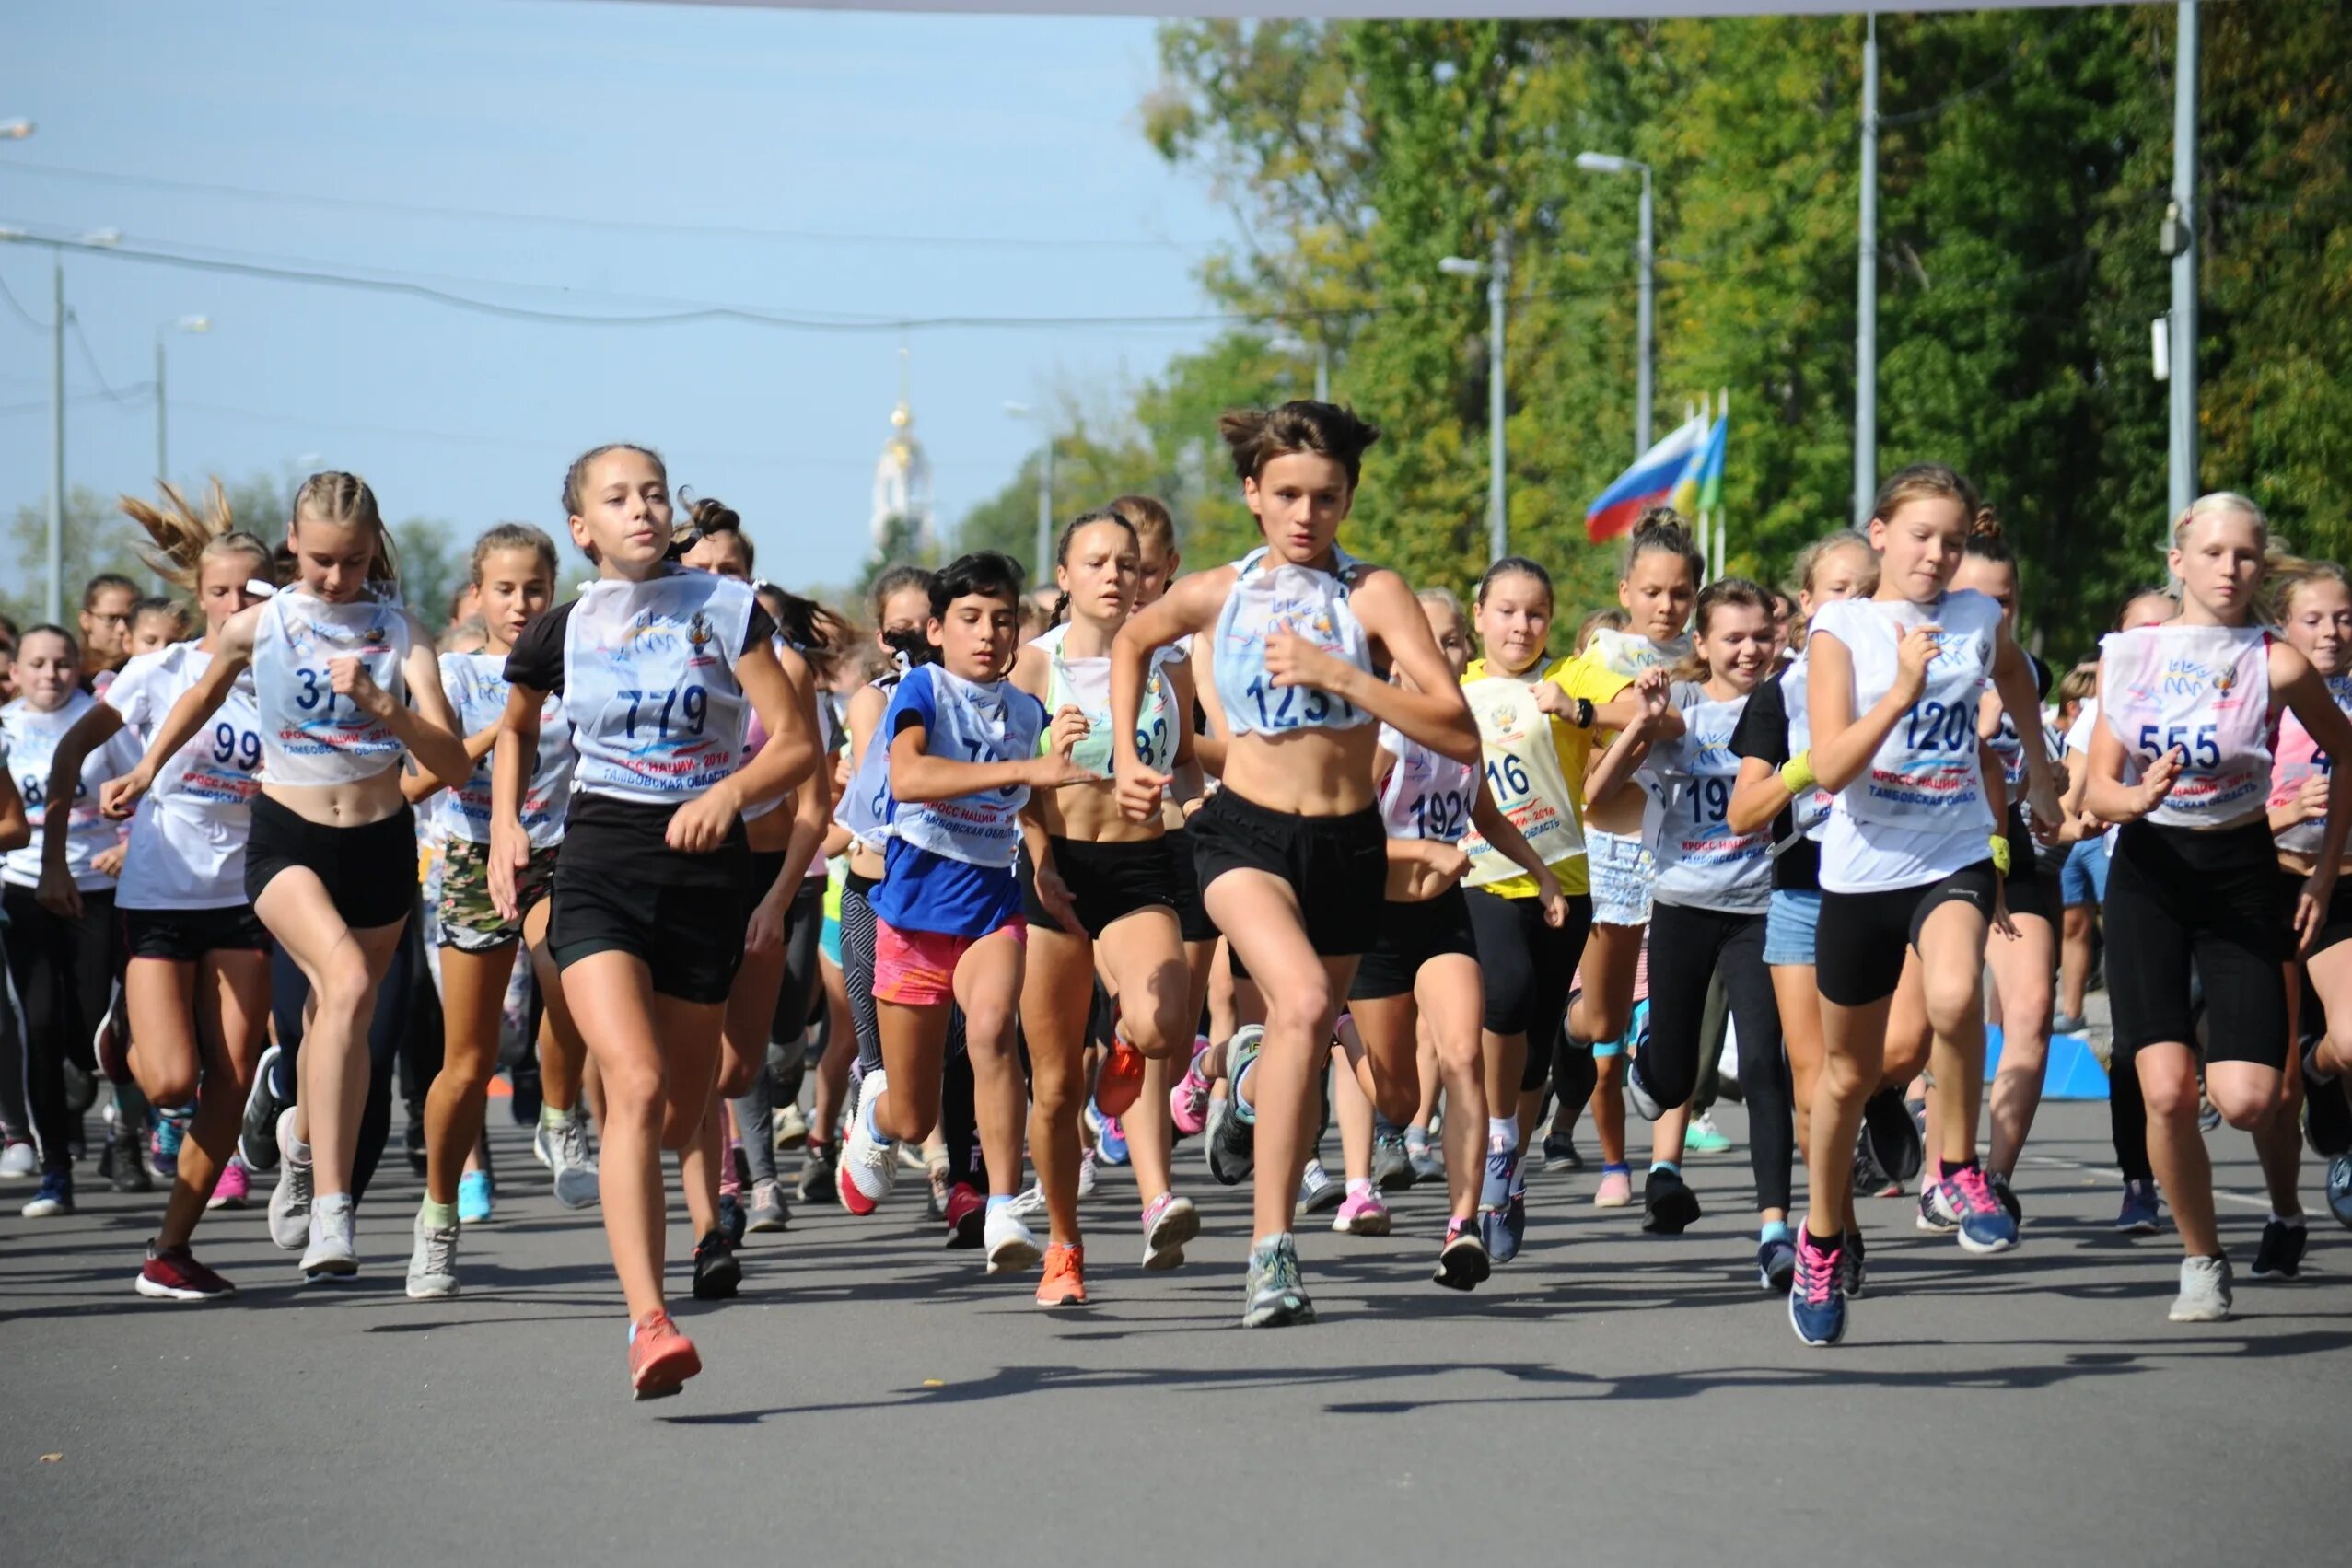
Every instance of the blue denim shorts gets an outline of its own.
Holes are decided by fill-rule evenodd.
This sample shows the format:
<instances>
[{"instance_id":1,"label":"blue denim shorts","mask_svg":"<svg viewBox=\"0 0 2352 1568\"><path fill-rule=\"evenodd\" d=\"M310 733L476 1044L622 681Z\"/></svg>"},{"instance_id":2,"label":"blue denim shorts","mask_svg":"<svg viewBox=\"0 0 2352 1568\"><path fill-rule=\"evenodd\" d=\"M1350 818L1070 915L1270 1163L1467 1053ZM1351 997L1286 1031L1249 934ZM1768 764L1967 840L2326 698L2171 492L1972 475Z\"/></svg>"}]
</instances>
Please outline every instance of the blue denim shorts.
<instances>
[{"instance_id":1,"label":"blue denim shorts","mask_svg":"<svg viewBox=\"0 0 2352 1568\"><path fill-rule=\"evenodd\" d=\"M2104 833L2071 845L2060 869L2062 902L2067 906L2103 904L2106 895L2110 862Z\"/></svg>"},{"instance_id":2,"label":"blue denim shorts","mask_svg":"<svg viewBox=\"0 0 2352 1568\"><path fill-rule=\"evenodd\" d=\"M1770 897L1764 955L1764 963L1769 966L1812 966L1815 962L1817 928L1822 895L1818 889L1774 889Z\"/></svg>"}]
</instances>

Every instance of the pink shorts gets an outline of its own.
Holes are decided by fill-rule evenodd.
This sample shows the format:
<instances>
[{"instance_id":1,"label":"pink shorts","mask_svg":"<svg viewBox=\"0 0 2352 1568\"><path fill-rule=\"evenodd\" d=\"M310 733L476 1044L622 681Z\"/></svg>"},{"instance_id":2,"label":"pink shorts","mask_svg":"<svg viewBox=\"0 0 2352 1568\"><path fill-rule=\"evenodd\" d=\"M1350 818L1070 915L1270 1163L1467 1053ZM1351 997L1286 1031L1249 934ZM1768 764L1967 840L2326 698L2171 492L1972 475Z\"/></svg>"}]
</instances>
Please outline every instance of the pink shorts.
<instances>
[{"instance_id":1,"label":"pink shorts","mask_svg":"<svg viewBox=\"0 0 2352 1568\"><path fill-rule=\"evenodd\" d=\"M931 1006L952 1002L954 970L964 954L980 942L1001 933L1009 933L1016 943L1026 946L1027 925L1024 918L1017 916L980 937L898 929L877 918L873 992L876 1000L909 1006Z\"/></svg>"}]
</instances>

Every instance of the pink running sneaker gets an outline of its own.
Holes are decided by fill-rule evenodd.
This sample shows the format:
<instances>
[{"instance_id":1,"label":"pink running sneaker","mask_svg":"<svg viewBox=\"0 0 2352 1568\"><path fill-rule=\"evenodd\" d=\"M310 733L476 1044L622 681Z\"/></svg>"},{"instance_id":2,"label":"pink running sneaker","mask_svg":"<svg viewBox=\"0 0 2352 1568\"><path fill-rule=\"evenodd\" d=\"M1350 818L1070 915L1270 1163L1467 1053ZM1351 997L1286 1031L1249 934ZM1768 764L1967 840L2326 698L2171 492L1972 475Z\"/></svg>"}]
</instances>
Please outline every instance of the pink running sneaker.
<instances>
[{"instance_id":1,"label":"pink running sneaker","mask_svg":"<svg viewBox=\"0 0 2352 1568\"><path fill-rule=\"evenodd\" d=\"M1376 1186L1367 1185L1359 1188L1352 1184L1332 1223L1332 1229L1337 1233L1362 1236L1385 1236L1391 1231L1391 1216Z\"/></svg>"},{"instance_id":2,"label":"pink running sneaker","mask_svg":"<svg viewBox=\"0 0 2352 1568\"><path fill-rule=\"evenodd\" d=\"M234 1156L222 1168L214 1191L206 1202L206 1209L241 1209L247 1206L250 1200L250 1185L249 1177L240 1156Z\"/></svg>"},{"instance_id":3,"label":"pink running sneaker","mask_svg":"<svg viewBox=\"0 0 2352 1568\"><path fill-rule=\"evenodd\" d=\"M1185 1076L1170 1090L1170 1100L1171 1116L1178 1134L1185 1136L1198 1136L1204 1132L1212 1088L1211 1081L1201 1073L1201 1063L1210 1048L1205 1038L1196 1038L1195 1047Z\"/></svg>"}]
</instances>

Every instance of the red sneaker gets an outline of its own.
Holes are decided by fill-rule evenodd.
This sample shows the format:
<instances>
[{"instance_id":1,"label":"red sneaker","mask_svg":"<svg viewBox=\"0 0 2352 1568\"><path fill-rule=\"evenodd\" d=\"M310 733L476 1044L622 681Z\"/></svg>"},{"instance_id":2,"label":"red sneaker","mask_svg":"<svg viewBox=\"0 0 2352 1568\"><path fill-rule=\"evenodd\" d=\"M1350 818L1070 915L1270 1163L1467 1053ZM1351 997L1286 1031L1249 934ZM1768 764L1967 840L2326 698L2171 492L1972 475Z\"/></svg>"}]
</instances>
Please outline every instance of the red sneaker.
<instances>
[{"instance_id":1,"label":"red sneaker","mask_svg":"<svg viewBox=\"0 0 2352 1568\"><path fill-rule=\"evenodd\" d=\"M1135 1047L1116 1036L1098 1074L1094 1097L1095 1107L1105 1119L1123 1116L1138 1099L1144 1081L1145 1058Z\"/></svg>"},{"instance_id":2,"label":"red sneaker","mask_svg":"<svg viewBox=\"0 0 2352 1568\"><path fill-rule=\"evenodd\" d=\"M194 1259L187 1246L160 1249L150 1242L145 1265L134 1283L139 1295L154 1299L187 1302L218 1301L235 1294L234 1284Z\"/></svg>"},{"instance_id":3,"label":"red sneaker","mask_svg":"<svg viewBox=\"0 0 2352 1568\"><path fill-rule=\"evenodd\" d=\"M982 1246L985 1218L985 1201L970 1183L958 1182L949 1189L944 1206L945 1221L949 1233L948 1247L954 1249L972 1249Z\"/></svg>"},{"instance_id":4,"label":"red sneaker","mask_svg":"<svg viewBox=\"0 0 2352 1568\"><path fill-rule=\"evenodd\" d=\"M692 1342L681 1333L666 1312L657 1309L635 1322L627 1353L634 1400L646 1400L678 1394L684 1381L703 1370L697 1351Z\"/></svg>"}]
</instances>

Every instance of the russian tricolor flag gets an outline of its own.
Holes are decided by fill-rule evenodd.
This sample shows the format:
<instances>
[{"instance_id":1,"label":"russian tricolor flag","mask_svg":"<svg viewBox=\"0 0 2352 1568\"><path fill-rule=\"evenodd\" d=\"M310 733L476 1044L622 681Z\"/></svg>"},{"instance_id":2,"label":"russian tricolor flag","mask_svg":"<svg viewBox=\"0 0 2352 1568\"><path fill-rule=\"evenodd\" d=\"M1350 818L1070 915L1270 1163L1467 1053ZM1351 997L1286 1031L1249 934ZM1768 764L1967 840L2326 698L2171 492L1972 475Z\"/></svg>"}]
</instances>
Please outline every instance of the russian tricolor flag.
<instances>
[{"instance_id":1,"label":"russian tricolor flag","mask_svg":"<svg viewBox=\"0 0 2352 1568\"><path fill-rule=\"evenodd\" d=\"M1644 508L1669 504L1694 455L1703 449L1708 436L1708 421L1703 416L1695 416L1662 438L1631 466L1593 503L1587 515L1588 540L1596 543L1629 531Z\"/></svg>"}]
</instances>

